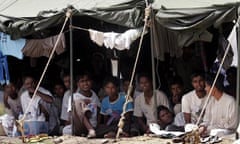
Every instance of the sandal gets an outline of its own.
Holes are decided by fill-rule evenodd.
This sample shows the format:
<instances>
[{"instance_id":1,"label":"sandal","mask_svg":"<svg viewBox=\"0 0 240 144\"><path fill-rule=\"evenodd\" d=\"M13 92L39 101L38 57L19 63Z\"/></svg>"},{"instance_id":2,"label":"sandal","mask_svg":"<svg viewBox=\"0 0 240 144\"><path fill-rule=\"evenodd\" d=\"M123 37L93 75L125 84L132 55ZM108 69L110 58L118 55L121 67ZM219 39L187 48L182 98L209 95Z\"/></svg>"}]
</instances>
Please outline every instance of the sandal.
<instances>
[{"instance_id":1,"label":"sandal","mask_svg":"<svg viewBox=\"0 0 240 144\"><path fill-rule=\"evenodd\" d=\"M96 136L95 130L91 129L90 129L88 133L87 138L95 138Z\"/></svg>"},{"instance_id":2,"label":"sandal","mask_svg":"<svg viewBox=\"0 0 240 144\"><path fill-rule=\"evenodd\" d=\"M120 135L120 137L124 138L125 137L130 137L130 135L128 133L124 132L123 131Z\"/></svg>"},{"instance_id":3,"label":"sandal","mask_svg":"<svg viewBox=\"0 0 240 144\"><path fill-rule=\"evenodd\" d=\"M103 136L105 137L103 138L115 138L116 134L115 132L109 132Z\"/></svg>"}]
</instances>

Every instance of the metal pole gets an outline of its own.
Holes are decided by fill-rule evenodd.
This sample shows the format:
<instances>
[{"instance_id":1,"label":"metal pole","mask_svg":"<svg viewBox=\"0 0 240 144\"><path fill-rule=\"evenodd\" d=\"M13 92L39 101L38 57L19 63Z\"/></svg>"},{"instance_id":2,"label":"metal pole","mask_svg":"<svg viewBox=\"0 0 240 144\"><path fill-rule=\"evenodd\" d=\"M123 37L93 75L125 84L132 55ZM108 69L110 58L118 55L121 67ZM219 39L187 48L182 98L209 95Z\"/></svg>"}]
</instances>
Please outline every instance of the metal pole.
<instances>
[{"instance_id":1,"label":"metal pole","mask_svg":"<svg viewBox=\"0 0 240 144\"><path fill-rule=\"evenodd\" d=\"M154 37L154 33L153 35L155 28L154 30L155 25L155 21L152 9L151 10L151 16L152 24L150 28L151 38L151 47L150 45L151 50L151 54L152 70L152 78L153 90L154 106L155 113L154 114L154 115L157 120L157 105L156 90L155 92L156 88L156 74L155 76L156 71L155 67L154 54L157 51L154 49L158 49L154 47L154 42L155 38Z\"/></svg>"},{"instance_id":2,"label":"metal pole","mask_svg":"<svg viewBox=\"0 0 240 144\"><path fill-rule=\"evenodd\" d=\"M240 98L239 92L240 92L239 88L240 84L240 79L239 81L240 77L240 67L239 69L240 61L240 57L239 59L240 53L240 34L239 21L239 17L238 15L238 19L236 23L237 40L237 47L238 57L237 72L237 79L236 94L236 105L238 114L237 116L238 122L239 120L239 96ZM238 140L239 136L239 134L240 133L236 132L236 137Z\"/></svg>"},{"instance_id":3,"label":"metal pole","mask_svg":"<svg viewBox=\"0 0 240 144\"><path fill-rule=\"evenodd\" d=\"M72 131L72 135L74 135L75 134L74 129L74 118L75 110L74 106L73 93L73 39L72 24L72 15L70 18L70 23L69 32L70 36L69 34L70 38L70 86L71 102L71 117Z\"/></svg>"}]
</instances>

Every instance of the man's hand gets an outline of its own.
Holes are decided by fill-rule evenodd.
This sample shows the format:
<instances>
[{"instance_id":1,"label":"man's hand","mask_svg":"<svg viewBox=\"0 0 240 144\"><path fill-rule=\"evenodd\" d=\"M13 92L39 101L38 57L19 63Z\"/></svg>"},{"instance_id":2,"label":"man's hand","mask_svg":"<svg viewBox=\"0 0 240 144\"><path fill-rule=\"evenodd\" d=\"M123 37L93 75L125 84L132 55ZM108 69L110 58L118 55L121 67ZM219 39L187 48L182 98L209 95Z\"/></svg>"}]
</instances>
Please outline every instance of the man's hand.
<instances>
[{"instance_id":1,"label":"man's hand","mask_svg":"<svg viewBox=\"0 0 240 144\"><path fill-rule=\"evenodd\" d=\"M8 95L5 100L4 98L4 104L6 108L11 109L10 105L8 103Z\"/></svg>"},{"instance_id":2,"label":"man's hand","mask_svg":"<svg viewBox=\"0 0 240 144\"><path fill-rule=\"evenodd\" d=\"M48 112L43 105L39 103L39 106L40 110L44 115L46 119L46 121L49 121L49 113Z\"/></svg>"},{"instance_id":3,"label":"man's hand","mask_svg":"<svg viewBox=\"0 0 240 144\"><path fill-rule=\"evenodd\" d=\"M150 134L151 134L150 128L147 126L145 129L145 134L149 135Z\"/></svg>"},{"instance_id":4,"label":"man's hand","mask_svg":"<svg viewBox=\"0 0 240 144\"><path fill-rule=\"evenodd\" d=\"M203 126L199 126L199 133L201 137L206 137L208 135L207 132L207 127L202 125Z\"/></svg>"},{"instance_id":5,"label":"man's hand","mask_svg":"<svg viewBox=\"0 0 240 144\"><path fill-rule=\"evenodd\" d=\"M35 90L33 87L29 87L31 88L28 88L29 93L33 94Z\"/></svg>"},{"instance_id":6,"label":"man's hand","mask_svg":"<svg viewBox=\"0 0 240 144\"><path fill-rule=\"evenodd\" d=\"M6 108L10 109L10 106L8 102L8 97L5 93L4 98L4 104Z\"/></svg>"},{"instance_id":7,"label":"man's hand","mask_svg":"<svg viewBox=\"0 0 240 144\"><path fill-rule=\"evenodd\" d=\"M86 105L90 104L91 102L91 100L89 99L85 99L83 100Z\"/></svg>"}]
</instances>

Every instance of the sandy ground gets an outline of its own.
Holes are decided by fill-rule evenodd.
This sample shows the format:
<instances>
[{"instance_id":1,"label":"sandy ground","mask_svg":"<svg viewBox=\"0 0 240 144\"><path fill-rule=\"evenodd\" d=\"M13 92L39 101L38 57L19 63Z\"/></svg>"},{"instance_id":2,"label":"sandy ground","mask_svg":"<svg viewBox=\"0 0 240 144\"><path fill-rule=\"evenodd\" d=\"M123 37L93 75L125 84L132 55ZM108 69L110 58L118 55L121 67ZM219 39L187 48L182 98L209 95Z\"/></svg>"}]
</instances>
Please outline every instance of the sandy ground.
<instances>
[{"instance_id":1,"label":"sandy ground","mask_svg":"<svg viewBox=\"0 0 240 144\"><path fill-rule=\"evenodd\" d=\"M118 140L110 139L87 139L83 137L69 136L60 136L62 137L57 137L42 141L43 142L38 142L35 144L173 144L172 140L170 139L163 139L155 137L146 136L142 136L130 138L122 138ZM22 141L18 138L14 138L2 136L0 136L0 143L3 144L22 144ZM224 138L219 144L230 144L234 141L228 138Z\"/></svg>"}]
</instances>

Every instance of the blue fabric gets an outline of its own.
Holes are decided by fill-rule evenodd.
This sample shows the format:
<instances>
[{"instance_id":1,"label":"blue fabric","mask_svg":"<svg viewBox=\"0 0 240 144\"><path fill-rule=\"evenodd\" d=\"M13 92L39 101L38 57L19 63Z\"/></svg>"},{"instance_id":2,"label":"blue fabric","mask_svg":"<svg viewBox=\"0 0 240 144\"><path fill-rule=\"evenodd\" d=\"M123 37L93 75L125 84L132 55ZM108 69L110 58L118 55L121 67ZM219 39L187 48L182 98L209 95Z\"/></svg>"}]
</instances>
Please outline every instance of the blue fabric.
<instances>
[{"instance_id":1,"label":"blue fabric","mask_svg":"<svg viewBox=\"0 0 240 144\"><path fill-rule=\"evenodd\" d=\"M110 115L110 116L117 113L118 114L120 115L123 111L123 106L125 102L125 96L123 95L119 95L119 97L115 102L111 103L109 100L109 96L105 97L102 101L101 108L101 114L106 115ZM133 103L131 102L129 102L126 107L126 111L132 111L133 109Z\"/></svg>"},{"instance_id":2,"label":"blue fabric","mask_svg":"<svg viewBox=\"0 0 240 144\"><path fill-rule=\"evenodd\" d=\"M6 83L7 84L9 84L10 80L10 77L8 68L7 57L2 55L1 51L0 54L0 84L2 84L2 85Z\"/></svg>"},{"instance_id":3,"label":"blue fabric","mask_svg":"<svg viewBox=\"0 0 240 144\"><path fill-rule=\"evenodd\" d=\"M109 96L105 97L102 101L101 107L101 111L100 113L104 115L109 115L110 117L107 122L106 124L108 125L112 124L113 121L118 121L120 118L123 111L123 106L125 102L126 98L125 100L125 95L119 94L119 95L118 99L114 102L111 103L109 100ZM126 108L126 112L131 111L133 111L133 104L132 102L128 102Z\"/></svg>"},{"instance_id":4,"label":"blue fabric","mask_svg":"<svg viewBox=\"0 0 240 144\"><path fill-rule=\"evenodd\" d=\"M22 50L22 49L25 45L26 41L25 39L11 40L9 35L0 32L0 51L1 51L3 55L8 55L13 56L19 59L23 59L23 54L21 50Z\"/></svg>"}]
</instances>

